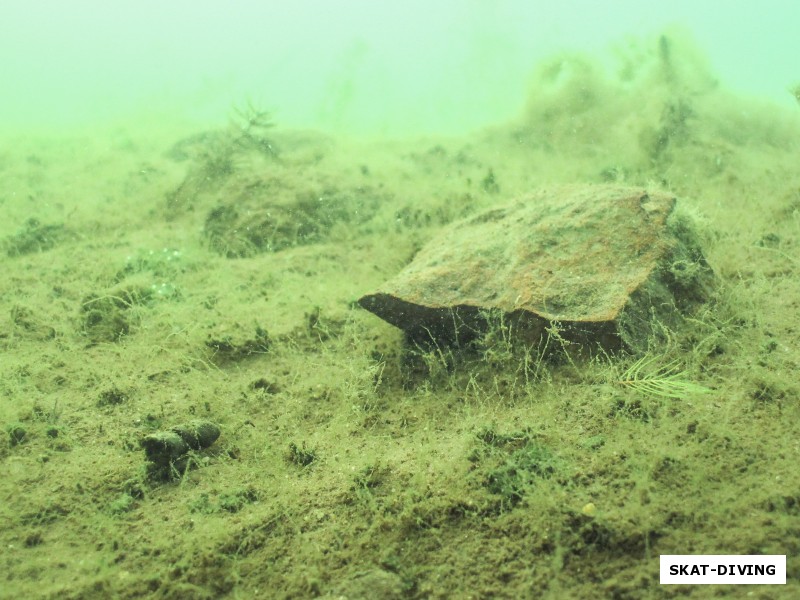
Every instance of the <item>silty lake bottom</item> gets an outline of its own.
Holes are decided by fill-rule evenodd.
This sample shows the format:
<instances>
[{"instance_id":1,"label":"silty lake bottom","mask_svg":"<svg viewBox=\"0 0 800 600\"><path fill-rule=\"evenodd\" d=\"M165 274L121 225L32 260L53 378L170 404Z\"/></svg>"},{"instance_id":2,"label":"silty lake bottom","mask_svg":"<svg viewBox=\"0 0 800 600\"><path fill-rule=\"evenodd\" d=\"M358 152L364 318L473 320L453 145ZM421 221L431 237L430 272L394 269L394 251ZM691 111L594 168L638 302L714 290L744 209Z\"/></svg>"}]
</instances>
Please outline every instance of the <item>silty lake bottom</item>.
<instances>
[{"instance_id":1,"label":"silty lake bottom","mask_svg":"<svg viewBox=\"0 0 800 600\"><path fill-rule=\"evenodd\" d=\"M0 154L3 270L0 286L0 419L4 434L0 449L0 596L4 598L218 598L222 597L473 598L784 598L799 597L800 509L798 366L800 359L800 109L779 108L725 91L693 50L659 37L639 41L614 69L604 70L587 56L561 54L539 65L525 109L510 120L461 137L367 140L285 129L260 107L241 105L230 126L191 129L134 120L80 133L5 137ZM609 183L669 191L694 218L717 283L710 297L641 357L618 353L576 356L555 322L537 343L519 339L503 318L490 315L489 330L465 346L408 344L399 330L359 307L356 300L397 274L446 224L547 185ZM788 554L786 587L659 587L659 554Z\"/></svg>"}]
</instances>

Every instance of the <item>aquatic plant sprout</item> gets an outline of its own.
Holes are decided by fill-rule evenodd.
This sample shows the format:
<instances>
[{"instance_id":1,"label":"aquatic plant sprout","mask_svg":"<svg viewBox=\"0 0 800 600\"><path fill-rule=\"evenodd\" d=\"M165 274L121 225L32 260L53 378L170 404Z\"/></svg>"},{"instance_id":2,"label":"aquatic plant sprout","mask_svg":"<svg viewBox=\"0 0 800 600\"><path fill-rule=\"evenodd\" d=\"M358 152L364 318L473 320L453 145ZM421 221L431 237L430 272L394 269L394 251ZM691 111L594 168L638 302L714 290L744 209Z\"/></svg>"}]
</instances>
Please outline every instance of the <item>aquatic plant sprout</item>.
<instances>
[{"instance_id":1,"label":"aquatic plant sprout","mask_svg":"<svg viewBox=\"0 0 800 600\"><path fill-rule=\"evenodd\" d=\"M679 368L679 364L677 360L661 366L657 366L658 356L645 355L633 363L622 375L618 381L619 384L633 389L643 394L665 398L682 399L695 395L710 393L713 390L689 380L686 371Z\"/></svg>"}]
</instances>

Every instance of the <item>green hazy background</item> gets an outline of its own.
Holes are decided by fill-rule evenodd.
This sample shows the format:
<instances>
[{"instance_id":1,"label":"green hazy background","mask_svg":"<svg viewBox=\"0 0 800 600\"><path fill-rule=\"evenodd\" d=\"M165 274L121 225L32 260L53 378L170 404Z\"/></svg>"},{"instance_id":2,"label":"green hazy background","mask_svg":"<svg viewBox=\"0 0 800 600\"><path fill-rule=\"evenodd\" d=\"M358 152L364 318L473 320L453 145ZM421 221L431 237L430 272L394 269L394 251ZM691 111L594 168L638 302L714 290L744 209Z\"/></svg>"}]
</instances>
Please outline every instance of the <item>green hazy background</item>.
<instances>
[{"instance_id":1,"label":"green hazy background","mask_svg":"<svg viewBox=\"0 0 800 600\"><path fill-rule=\"evenodd\" d=\"M608 56L629 36L649 36L674 25L690 33L724 86L784 103L794 103L786 88L800 80L800 4L794 0L729 1L709 0L674 0L667 2L566 0L558 2L499 0L406 0L398 2L312 0L274 1L238 0L1 0L0 5L0 126L5 130L51 129L142 118L192 122L226 120L232 106L248 98L261 107L272 109L279 125L358 133L458 133L515 115L524 102L531 71L539 59L568 48Z\"/></svg>"}]
</instances>

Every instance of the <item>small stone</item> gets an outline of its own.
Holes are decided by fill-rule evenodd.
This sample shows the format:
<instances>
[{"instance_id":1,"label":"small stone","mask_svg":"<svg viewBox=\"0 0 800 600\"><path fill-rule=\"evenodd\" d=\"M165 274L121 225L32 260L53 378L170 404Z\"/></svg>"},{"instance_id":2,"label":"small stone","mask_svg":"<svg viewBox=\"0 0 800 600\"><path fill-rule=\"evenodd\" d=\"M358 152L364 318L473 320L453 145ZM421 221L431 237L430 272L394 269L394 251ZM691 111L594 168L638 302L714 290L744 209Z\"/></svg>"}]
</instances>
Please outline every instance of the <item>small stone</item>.
<instances>
[{"instance_id":1,"label":"small stone","mask_svg":"<svg viewBox=\"0 0 800 600\"><path fill-rule=\"evenodd\" d=\"M146 436L142 439L141 444L149 461L158 465L167 465L171 462L179 458L188 452L190 447L181 436L174 432L157 432Z\"/></svg>"},{"instance_id":2,"label":"small stone","mask_svg":"<svg viewBox=\"0 0 800 600\"><path fill-rule=\"evenodd\" d=\"M182 439L191 449L200 450L209 447L216 441L220 434L220 430L218 426L213 423L206 421L193 421L189 423L174 427L170 430L179 435Z\"/></svg>"},{"instance_id":3,"label":"small stone","mask_svg":"<svg viewBox=\"0 0 800 600\"><path fill-rule=\"evenodd\" d=\"M9 437L9 441L11 446L15 446L20 444L26 441L27 431L20 424L15 424L8 427L7 429Z\"/></svg>"},{"instance_id":4,"label":"small stone","mask_svg":"<svg viewBox=\"0 0 800 600\"><path fill-rule=\"evenodd\" d=\"M192 464L198 465L197 459L193 460L190 451L198 451L210 447L218 438L220 434L220 428L215 424L208 421L197 420L173 427L168 431L155 432L146 436L140 441L140 446L144 449L148 463L148 472L150 477L154 479L167 480L173 479L176 473L183 473Z\"/></svg>"}]
</instances>

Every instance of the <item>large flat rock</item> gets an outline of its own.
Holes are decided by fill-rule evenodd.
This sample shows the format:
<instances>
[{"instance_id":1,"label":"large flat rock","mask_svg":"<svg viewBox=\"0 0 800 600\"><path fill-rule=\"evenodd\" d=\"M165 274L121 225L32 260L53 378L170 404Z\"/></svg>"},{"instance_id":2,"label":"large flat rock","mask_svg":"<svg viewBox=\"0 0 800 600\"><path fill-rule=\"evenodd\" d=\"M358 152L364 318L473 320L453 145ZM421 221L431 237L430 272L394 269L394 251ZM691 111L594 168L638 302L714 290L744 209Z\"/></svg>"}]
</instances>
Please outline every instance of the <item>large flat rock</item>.
<instances>
[{"instance_id":1,"label":"large flat rock","mask_svg":"<svg viewBox=\"0 0 800 600\"><path fill-rule=\"evenodd\" d=\"M635 349L646 345L659 328L675 326L683 312L706 296L713 275L702 254L686 217L674 217L675 197L669 193L611 185L577 185L541 189L509 203L451 224L428 243L398 275L358 301L361 306L405 331L415 340L460 342L472 338L484 328L488 315L500 313L528 336L538 336L553 322L566 338L611 349L624 346Z\"/></svg>"}]
</instances>

